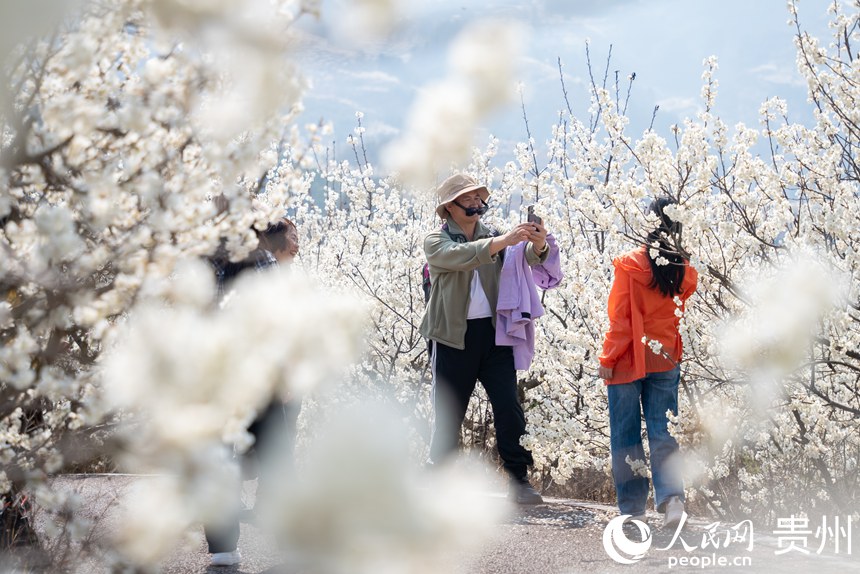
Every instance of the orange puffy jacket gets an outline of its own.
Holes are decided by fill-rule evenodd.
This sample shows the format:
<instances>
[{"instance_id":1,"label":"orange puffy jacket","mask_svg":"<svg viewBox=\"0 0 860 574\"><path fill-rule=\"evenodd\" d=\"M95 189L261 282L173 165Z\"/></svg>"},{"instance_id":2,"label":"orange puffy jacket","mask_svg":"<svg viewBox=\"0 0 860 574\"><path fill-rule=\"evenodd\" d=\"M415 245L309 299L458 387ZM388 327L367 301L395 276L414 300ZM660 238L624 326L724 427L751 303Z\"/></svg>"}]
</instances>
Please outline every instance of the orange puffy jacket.
<instances>
[{"instance_id":1,"label":"orange puffy jacket","mask_svg":"<svg viewBox=\"0 0 860 574\"><path fill-rule=\"evenodd\" d=\"M613 376L605 384L619 384L628 383L644 377L647 373L671 370L680 360L682 355L682 341L678 331L679 319L675 310L684 311L686 301L696 289L698 272L687 263L679 297L680 307L673 298L664 296L660 291L649 286L653 276L644 246L616 258L613 262L615 275L608 302L608 311L610 327L604 338L603 350L599 358L600 365L613 369ZM643 336L648 341L657 340L663 345L660 354L655 354L647 343L643 343Z\"/></svg>"}]
</instances>

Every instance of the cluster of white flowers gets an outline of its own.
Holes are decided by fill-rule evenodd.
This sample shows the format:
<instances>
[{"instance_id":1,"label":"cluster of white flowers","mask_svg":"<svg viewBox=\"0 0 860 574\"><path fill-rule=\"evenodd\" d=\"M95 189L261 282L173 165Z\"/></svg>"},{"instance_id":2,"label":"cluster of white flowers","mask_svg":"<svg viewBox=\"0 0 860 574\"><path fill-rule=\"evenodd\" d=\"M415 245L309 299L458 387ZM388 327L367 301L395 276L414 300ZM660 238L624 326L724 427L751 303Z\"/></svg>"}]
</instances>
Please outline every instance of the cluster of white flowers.
<instances>
[{"instance_id":1,"label":"cluster of white flowers","mask_svg":"<svg viewBox=\"0 0 860 574\"><path fill-rule=\"evenodd\" d=\"M625 463L630 467L634 475L639 476L645 478L651 478L650 467L646 461L641 459L633 459L628 455L625 459Z\"/></svg>"},{"instance_id":2,"label":"cluster of white flowers","mask_svg":"<svg viewBox=\"0 0 860 574\"><path fill-rule=\"evenodd\" d=\"M647 337L643 337L641 342L648 347L653 354L657 355L661 355L663 347L663 344L659 340L653 339L648 339Z\"/></svg>"}]
</instances>

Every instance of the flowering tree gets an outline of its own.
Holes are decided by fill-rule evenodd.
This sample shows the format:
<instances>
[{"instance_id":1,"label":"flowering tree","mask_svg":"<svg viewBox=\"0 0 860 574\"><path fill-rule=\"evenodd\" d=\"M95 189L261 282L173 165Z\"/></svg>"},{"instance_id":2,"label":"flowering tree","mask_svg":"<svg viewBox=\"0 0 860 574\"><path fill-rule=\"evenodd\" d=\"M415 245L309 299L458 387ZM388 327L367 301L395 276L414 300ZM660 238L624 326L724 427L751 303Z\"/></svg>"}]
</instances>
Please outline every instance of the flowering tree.
<instances>
[{"instance_id":1,"label":"flowering tree","mask_svg":"<svg viewBox=\"0 0 860 574\"><path fill-rule=\"evenodd\" d=\"M681 320L687 360L682 364L682 404L675 431L686 454L693 493L719 513L731 516L754 514L772 520L800 509L813 514L835 513L855 506L859 490L854 471L859 447L849 437L856 435L858 397L853 318L856 295L856 266L851 252L856 175L853 169L852 86L850 33L859 16L836 13L833 50L825 51L797 25L799 63L817 108L818 125L808 127L789 122L785 104L776 98L762 105L760 130L738 125L731 136L725 123L711 113L717 88L715 60L707 60L702 93L704 111L674 129L674 142L667 142L650 131L636 142L626 137L618 100L602 89L594 89L592 114L602 116L603 133L569 118L554 129L547 166L530 183L533 190L551 198L544 208L566 244L567 282L557 293L552 318L541 325L553 351L538 373L551 373L536 390L529 444L539 452L541 464L559 481L574 475L574 469L606 468L607 434L603 395L594 371L606 322L603 302L608 291L609 259L639 241L656 225L644 216L645 196L670 195L680 203L671 215L685 226L680 250L700 271L700 286ZM552 376L566 369L568 374L562 381Z\"/></svg>"},{"instance_id":2,"label":"flowering tree","mask_svg":"<svg viewBox=\"0 0 860 574\"><path fill-rule=\"evenodd\" d=\"M278 150L290 146L292 166L298 163L303 145L273 112L295 102L300 82L283 54L278 32L308 8L285 5L275 20L249 3L243 20L218 20L217 7L167 2L116 1L86 3L49 37L30 39L5 54L0 162L0 213L2 256L0 313L3 456L0 490L11 494L39 487L50 473L87 464L92 458L112 452L103 442L120 438L105 434L117 411L103 399L100 361L113 331L137 307L155 299L179 304L200 298L200 290L170 279L179 262L213 253L221 241L238 258L255 246L252 226L268 222L289 193L303 193L308 179L299 168L281 170L281 188L268 187L262 202L259 187ZM238 63L226 57L211 61L201 57L201 52L231 47L251 59L237 73ZM3 18L4 35L40 19L40 13ZM243 90L280 96L240 102ZM259 114L237 114L236 104L250 104ZM204 36L194 44L177 29ZM60 11L65 3L57 2L41 8ZM60 511L64 501L41 495L42 501L55 500ZM207 115L218 114L220 122L214 125Z\"/></svg>"}]
</instances>

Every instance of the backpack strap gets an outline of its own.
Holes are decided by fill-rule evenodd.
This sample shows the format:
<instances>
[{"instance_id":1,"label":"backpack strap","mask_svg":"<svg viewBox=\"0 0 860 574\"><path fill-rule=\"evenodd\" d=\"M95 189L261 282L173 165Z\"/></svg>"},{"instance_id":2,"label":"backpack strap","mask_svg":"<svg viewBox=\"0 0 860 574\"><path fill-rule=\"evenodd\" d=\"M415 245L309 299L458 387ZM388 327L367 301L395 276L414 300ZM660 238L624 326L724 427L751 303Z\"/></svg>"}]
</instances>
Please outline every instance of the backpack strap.
<instances>
[{"instance_id":1,"label":"backpack strap","mask_svg":"<svg viewBox=\"0 0 860 574\"><path fill-rule=\"evenodd\" d=\"M429 263L425 262L422 268L422 287L424 294L425 304L429 301L431 288L431 282L429 270ZM449 230L447 223L443 223L440 230L447 234L452 240L461 242L457 239L463 236L457 235L452 235Z\"/></svg>"}]
</instances>

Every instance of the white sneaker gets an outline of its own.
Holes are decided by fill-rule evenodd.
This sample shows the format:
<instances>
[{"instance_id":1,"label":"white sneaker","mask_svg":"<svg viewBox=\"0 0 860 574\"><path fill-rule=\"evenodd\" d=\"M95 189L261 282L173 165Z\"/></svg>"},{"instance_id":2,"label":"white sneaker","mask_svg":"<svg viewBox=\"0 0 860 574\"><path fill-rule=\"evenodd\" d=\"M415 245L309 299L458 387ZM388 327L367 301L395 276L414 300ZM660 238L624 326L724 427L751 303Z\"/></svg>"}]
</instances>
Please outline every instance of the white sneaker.
<instances>
[{"instance_id":1,"label":"white sneaker","mask_svg":"<svg viewBox=\"0 0 860 574\"><path fill-rule=\"evenodd\" d=\"M664 506L664 512L663 529L671 529L677 527L683 518L685 511L685 506L678 496L671 496L666 502Z\"/></svg>"},{"instance_id":2,"label":"white sneaker","mask_svg":"<svg viewBox=\"0 0 860 574\"><path fill-rule=\"evenodd\" d=\"M242 558L239 550L234 550L236 551L228 552L214 553L210 554L210 562L211 566L231 566L239 564Z\"/></svg>"}]
</instances>

